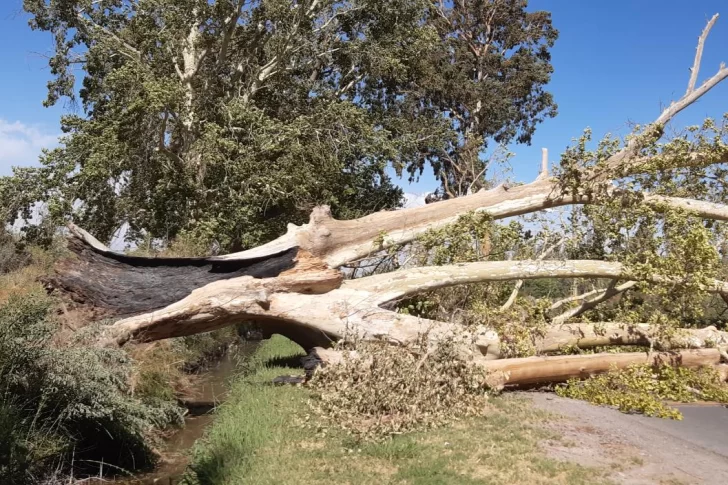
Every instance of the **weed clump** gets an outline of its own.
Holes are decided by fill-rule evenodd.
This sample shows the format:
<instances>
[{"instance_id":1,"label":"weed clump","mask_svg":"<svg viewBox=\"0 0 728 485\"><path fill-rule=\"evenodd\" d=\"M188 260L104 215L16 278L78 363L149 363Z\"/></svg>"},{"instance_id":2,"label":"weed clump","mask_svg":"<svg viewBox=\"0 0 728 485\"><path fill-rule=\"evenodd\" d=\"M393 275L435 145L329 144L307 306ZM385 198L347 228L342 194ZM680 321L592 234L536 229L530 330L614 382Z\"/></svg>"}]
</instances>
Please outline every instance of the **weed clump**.
<instances>
[{"instance_id":1,"label":"weed clump","mask_svg":"<svg viewBox=\"0 0 728 485\"><path fill-rule=\"evenodd\" d=\"M728 403L728 386L722 383L718 373L714 369L706 367L697 369L691 369L673 366L665 363L654 365L634 365L621 370L615 369L603 374L594 376L583 381L571 380L564 385L557 387L556 392L560 396L588 401L594 404L613 406L624 412L681 420L683 415L676 409L666 405L663 401L692 402L701 400Z\"/></svg>"},{"instance_id":2,"label":"weed clump","mask_svg":"<svg viewBox=\"0 0 728 485\"><path fill-rule=\"evenodd\" d=\"M32 293L21 296L13 294L0 309L0 483L38 483L51 474L67 471L73 461L75 474L97 473L100 463L123 469L144 468L156 460L149 437L154 429L181 422L181 415L175 404L132 396L129 384L133 365L126 353L117 349L104 349L81 344L60 347L54 344L53 339L57 326L52 316L52 301L42 293Z\"/></svg>"},{"instance_id":3,"label":"weed clump","mask_svg":"<svg viewBox=\"0 0 728 485\"><path fill-rule=\"evenodd\" d=\"M384 344L364 343L358 345L356 351L345 351L345 357L340 364L320 368L314 374L309 386L316 392L311 402L313 411L328 422L335 423L360 439L377 440L412 430L438 427L463 417L480 415L485 412L490 390L485 372L477 367L469 360L457 354L454 344L446 342L433 349L427 349L424 343L403 348Z\"/></svg>"}]
</instances>

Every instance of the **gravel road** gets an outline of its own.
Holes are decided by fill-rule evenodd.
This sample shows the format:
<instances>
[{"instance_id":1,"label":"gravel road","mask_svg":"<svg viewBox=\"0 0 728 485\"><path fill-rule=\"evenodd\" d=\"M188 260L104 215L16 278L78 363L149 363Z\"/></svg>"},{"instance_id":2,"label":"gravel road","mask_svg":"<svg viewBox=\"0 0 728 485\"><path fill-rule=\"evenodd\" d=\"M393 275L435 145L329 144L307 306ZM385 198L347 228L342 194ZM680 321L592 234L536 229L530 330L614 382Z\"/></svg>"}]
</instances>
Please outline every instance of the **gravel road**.
<instances>
[{"instance_id":1,"label":"gravel road","mask_svg":"<svg viewBox=\"0 0 728 485\"><path fill-rule=\"evenodd\" d=\"M611 477L616 483L634 485L671 484L693 484L728 485L728 408L721 406L699 405L678 405L684 416L683 422L625 414L610 408L596 406L580 401L562 398L548 393L523 393L527 398L532 399L536 407L566 418L552 421L550 425L564 437L561 441L548 441L544 445L551 456L591 466L611 468Z\"/></svg>"}]
</instances>

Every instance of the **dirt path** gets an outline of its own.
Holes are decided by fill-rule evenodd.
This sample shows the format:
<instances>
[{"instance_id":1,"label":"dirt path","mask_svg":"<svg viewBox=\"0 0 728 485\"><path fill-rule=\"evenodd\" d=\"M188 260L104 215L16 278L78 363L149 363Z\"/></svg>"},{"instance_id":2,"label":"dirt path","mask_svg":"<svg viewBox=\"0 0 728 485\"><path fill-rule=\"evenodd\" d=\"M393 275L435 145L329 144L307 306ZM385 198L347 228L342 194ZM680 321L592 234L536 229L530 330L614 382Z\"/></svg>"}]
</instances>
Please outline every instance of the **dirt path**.
<instances>
[{"instance_id":1,"label":"dirt path","mask_svg":"<svg viewBox=\"0 0 728 485\"><path fill-rule=\"evenodd\" d=\"M616 483L634 485L651 484L728 484L728 409L724 407L690 406L681 406L684 416L684 421L671 421L635 415L627 415L610 408L594 406L584 402L561 398L548 393L524 393L539 408L567 418L556 420L551 424L564 438L559 442L544 443L551 456L589 466L612 468L611 477Z\"/></svg>"}]
</instances>

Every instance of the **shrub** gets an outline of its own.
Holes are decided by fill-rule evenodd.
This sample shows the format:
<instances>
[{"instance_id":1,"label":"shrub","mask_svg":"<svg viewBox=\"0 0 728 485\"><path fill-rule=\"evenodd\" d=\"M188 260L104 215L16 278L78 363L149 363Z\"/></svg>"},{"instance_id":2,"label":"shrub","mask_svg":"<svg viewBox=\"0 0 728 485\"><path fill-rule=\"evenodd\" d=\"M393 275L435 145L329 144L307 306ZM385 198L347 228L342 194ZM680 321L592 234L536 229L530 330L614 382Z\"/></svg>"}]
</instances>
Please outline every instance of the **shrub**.
<instances>
[{"instance_id":1,"label":"shrub","mask_svg":"<svg viewBox=\"0 0 728 485\"><path fill-rule=\"evenodd\" d=\"M22 296L14 295L0 309L0 439L0 483L36 483L44 476L69 467L72 459L77 473L96 473L100 462L127 470L152 465L155 459L150 440L152 430L181 421L181 414L173 403L133 397L129 386L132 364L125 352L117 349L103 349L79 343L64 347L53 346L52 338L57 328L52 316L52 301L42 293L33 293Z\"/></svg>"},{"instance_id":2,"label":"shrub","mask_svg":"<svg viewBox=\"0 0 728 485\"><path fill-rule=\"evenodd\" d=\"M0 230L0 274L8 273L19 269L27 264L30 260L30 254L21 246L13 235L6 231Z\"/></svg>"}]
</instances>

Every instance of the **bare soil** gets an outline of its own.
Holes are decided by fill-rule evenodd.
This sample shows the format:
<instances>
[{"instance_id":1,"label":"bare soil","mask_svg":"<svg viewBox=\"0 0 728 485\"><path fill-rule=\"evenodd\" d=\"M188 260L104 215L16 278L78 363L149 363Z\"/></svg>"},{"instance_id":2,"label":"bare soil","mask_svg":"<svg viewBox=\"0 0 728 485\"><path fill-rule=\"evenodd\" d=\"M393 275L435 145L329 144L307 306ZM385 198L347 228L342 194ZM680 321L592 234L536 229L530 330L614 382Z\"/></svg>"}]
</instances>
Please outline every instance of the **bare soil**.
<instances>
[{"instance_id":1,"label":"bare soil","mask_svg":"<svg viewBox=\"0 0 728 485\"><path fill-rule=\"evenodd\" d=\"M550 420L547 425L563 437L557 441L547 441L542 444L550 457L587 466L612 469L611 479L616 483L632 485L673 484L728 484L728 409L723 407L689 406L682 409L686 418L682 421L671 421L635 415L628 415L611 408L595 406L585 402L562 398L549 393L524 393L538 408L563 418Z\"/></svg>"}]
</instances>

